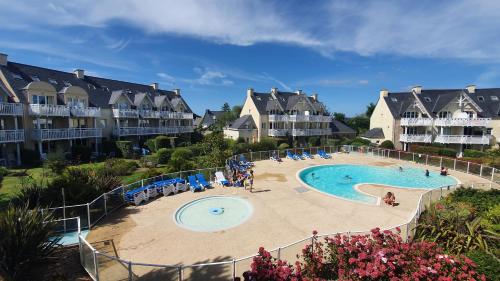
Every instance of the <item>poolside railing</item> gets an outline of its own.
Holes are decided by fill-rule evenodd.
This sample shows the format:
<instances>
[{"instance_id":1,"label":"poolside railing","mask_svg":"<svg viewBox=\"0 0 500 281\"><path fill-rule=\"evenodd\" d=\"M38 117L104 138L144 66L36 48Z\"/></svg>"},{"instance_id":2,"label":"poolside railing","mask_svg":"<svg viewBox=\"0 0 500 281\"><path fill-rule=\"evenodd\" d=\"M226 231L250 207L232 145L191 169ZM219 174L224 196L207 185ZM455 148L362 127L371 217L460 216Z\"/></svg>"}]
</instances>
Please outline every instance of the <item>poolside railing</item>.
<instances>
[{"instance_id":1,"label":"poolside railing","mask_svg":"<svg viewBox=\"0 0 500 281\"><path fill-rule=\"evenodd\" d=\"M79 242L81 263L93 280L139 280L143 277L149 280L203 280L208 276L217 276L217 280L233 280L237 277L241 277L244 272L250 269L250 265L255 255L231 260L200 264L186 265L164 265L140 263L124 260L102 252L96 249L79 234ZM490 188L495 184L500 184L500 170L476 163L463 161L458 159L394 150L368 147L348 146L324 146L318 147L299 148L242 153L248 161L268 160L274 153L284 159L288 151L299 154L306 152L316 155L320 149L330 154L341 151L364 154L368 156L394 159L413 162L417 164L440 167L445 166L452 170L458 171L478 176L490 182L484 183L472 183L468 185L474 188ZM221 167L176 172L145 179L121 186L103 194L89 203L48 209L53 212L54 216L64 218L76 216L80 217L82 228L91 228L103 218L125 205L124 195L127 191L161 180L169 178L182 178L202 172L208 180L213 181L215 172L225 169ZM414 213L408 221L387 230L394 231L399 227L401 236L407 240L413 237L419 216L432 203L445 196L461 185L443 187L427 191L421 195ZM295 259L305 245L313 243L312 236L269 251L274 257L290 261ZM369 231L351 231L347 232L318 235L320 238L329 236L342 235L369 234ZM235 154L230 159L239 161L240 154Z\"/></svg>"}]
</instances>

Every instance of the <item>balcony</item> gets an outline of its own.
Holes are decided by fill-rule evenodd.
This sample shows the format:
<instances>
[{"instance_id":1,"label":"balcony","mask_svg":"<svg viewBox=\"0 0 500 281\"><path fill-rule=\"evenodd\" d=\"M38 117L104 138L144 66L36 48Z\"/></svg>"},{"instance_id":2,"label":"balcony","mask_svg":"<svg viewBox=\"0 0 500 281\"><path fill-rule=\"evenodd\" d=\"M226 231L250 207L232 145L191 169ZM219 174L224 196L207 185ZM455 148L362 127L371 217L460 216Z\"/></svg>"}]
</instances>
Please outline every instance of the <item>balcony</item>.
<instances>
[{"instance_id":1,"label":"balcony","mask_svg":"<svg viewBox=\"0 0 500 281\"><path fill-rule=\"evenodd\" d=\"M24 142L24 130L20 129L17 130L0 130L0 143L23 142Z\"/></svg>"},{"instance_id":2,"label":"balcony","mask_svg":"<svg viewBox=\"0 0 500 281\"><path fill-rule=\"evenodd\" d=\"M460 127L486 127L490 125L491 118L436 118L434 124L436 126L451 127L455 126Z\"/></svg>"},{"instance_id":3,"label":"balcony","mask_svg":"<svg viewBox=\"0 0 500 281\"><path fill-rule=\"evenodd\" d=\"M465 135L439 135L435 138L434 142L440 143L457 144L472 144L489 145L491 141L492 136L490 135L477 136Z\"/></svg>"},{"instance_id":4,"label":"balcony","mask_svg":"<svg viewBox=\"0 0 500 281\"><path fill-rule=\"evenodd\" d=\"M400 142L413 143L431 143L432 141L432 135L422 134L400 134Z\"/></svg>"},{"instance_id":5,"label":"balcony","mask_svg":"<svg viewBox=\"0 0 500 281\"><path fill-rule=\"evenodd\" d=\"M30 104L29 107L29 111L30 115L41 116L50 116L69 117L70 115L70 109L68 106L62 105L39 104Z\"/></svg>"},{"instance_id":6,"label":"balcony","mask_svg":"<svg viewBox=\"0 0 500 281\"><path fill-rule=\"evenodd\" d=\"M292 129L291 132L292 136L314 136L331 135L331 133L332 133L330 128L325 128L323 129Z\"/></svg>"},{"instance_id":7,"label":"balcony","mask_svg":"<svg viewBox=\"0 0 500 281\"><path fill-rule=\"evenodd\" d=\"M432 126L433 120L432 118L401 118L400 125L403 126Z\"/></svg>"},{"instance_id":8,"label":"balcony","mask_svg":"<svg viewBox=\"0 0 500 281\"><path fill-rule=\"evenodd\" d=\"M0 103L0 115L5 116L22 116L23 114L23 104L17 103Z\"/></svg>"},{"instance_id":9,"label":"balcony","mask_svg":"<svg viewBox=\"0 0 500 281\"><path fill-rule=\"evenodd\" d=\"M272 122L329 122L333 121L331 116L317 115L286 115L282 114L284 115L269 115L269 121Z\"/></svg>"},{"instance_id":10,"label":"balcony","mask_svg":"<svg viewBox=\"0 0 500 281\"><path fill-rule=\"evenodd\" d=\"M102 138L102 130L99 128L64 128L62 129L37 129L33 130L32 139L39 141L44 141L70 139L97 138Z\"/></svg>"},{"instance_id":11,"label":"balcony","mask_svg":"<svg viewBox=\"0 0 500 281\"><path fill-rule=\"evenodd\" d=\"M79 117L101 117L101 109L98 107L87 107L83 108L75 107L71 107L70 110L72 116Z\"/></svg>"},{"instance_id":12,"label":"balcony","mask_svg":"<svg viewBox=\"0 0 500 281\"><path fill-rule=\"evenodd\" d=\"M113 109L113 117L116 118L138 118L139 116L139 111L134 109Z\"/></svg>"},{"instance_id":13,"label":"balcony","mask_svg":"<svg viewBox=\"0 0 500 281\"><path fill-rule=\"evenodd\" d=\"M179 133L190 133L194 132L194 128L191 126L179 126L181 127L177 127Z\"/></svg>"},{"instance_id":14,"label":"balcony","mask_svg":"<svg viewBox=\"0 0 500 281\"><path fill-rule=\"evenodd\" d=\"M160 118L165 119L193 119L193 113L176 112L168 111L159 111L160 117Z\"/></svg>"},{"instance_id":15,"label":"balcony","mask_svg":"<svg viewBox=\"0 0 500 281\"><path fill-rule=\"evenodd\" d=\"M160 118L160 113L159 111L149 110L139 110L139 114L141 118L143 118L147 119L147 118L151 119L156 118Z\"/></svg>"},{"instance_id":16,"label":"balcony","mask_svg":"<svg viewBox=\"0 0 500 281\"><path fill-rule=\"evenodd\" d=\"M286 136L289 131L288 129L269 129L268 131L268 135L270 136L277 137L281 137Z\"/></svg>"},{"instance_id":17,"label":"balcony","mask_svg":"<svg viewBox=\"0 0 500 281\"><path fill-rule=\"evenodd\" d=\"M165 135L183 133L187 133L195 131L192 126L181 126L179 127L129 127L115 128L113 132L115 135L120 136L153 135L159 135L157 134Z\"/></svg>"}]
</instances>

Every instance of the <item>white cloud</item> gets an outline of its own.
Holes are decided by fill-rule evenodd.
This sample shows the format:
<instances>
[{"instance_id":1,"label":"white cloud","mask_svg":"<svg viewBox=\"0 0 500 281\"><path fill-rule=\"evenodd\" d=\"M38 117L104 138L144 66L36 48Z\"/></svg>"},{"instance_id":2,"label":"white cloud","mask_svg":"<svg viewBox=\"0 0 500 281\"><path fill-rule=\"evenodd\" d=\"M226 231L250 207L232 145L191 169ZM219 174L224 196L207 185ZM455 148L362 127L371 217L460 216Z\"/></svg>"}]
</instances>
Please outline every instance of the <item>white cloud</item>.
<instances>
[{"instance_id":1,"label":"white cloud","mask_svg":"<svg viewBox=\"0 0 500 281\"><path fill-rule=\"evenodd\" d=\"M207 68L203 68L195 67L193 70L200 75L199 78L193 79L181 79L185 82L190 84L207 85L218 85L229 86L234 84L233 80L228 79L227 75L220 71Z\"/></svg>"},{"instance_id":2,"label":"white cloud","mask_svg":"<svg viewBox=\"0 0 500 281\"><path fill-rule=\"evenodd\" d=\"M15 1L0 0L1 19L0 24L3 28L16 28L33 26L40 24L71 26L80 25L98 27L103 27L112 22L123 22L153 33L162 33L193 37L218 43L246 46L259 43L274 42L308 47L328 56L332 56L339 51L353 52L366 56L381 54L392 54L416 57L430 57L484 60L500 60L500 19L498 15L500 1L477 0L437 1L332 1L296 6L289 2L257 0L253 1L235 0L200 0L123 0L119 2L108 0L95 1L91 0L55 0L48 2L35 0ZM126 40L115 48L119 50L128 44Z\"/></svg>"}]
</instances>

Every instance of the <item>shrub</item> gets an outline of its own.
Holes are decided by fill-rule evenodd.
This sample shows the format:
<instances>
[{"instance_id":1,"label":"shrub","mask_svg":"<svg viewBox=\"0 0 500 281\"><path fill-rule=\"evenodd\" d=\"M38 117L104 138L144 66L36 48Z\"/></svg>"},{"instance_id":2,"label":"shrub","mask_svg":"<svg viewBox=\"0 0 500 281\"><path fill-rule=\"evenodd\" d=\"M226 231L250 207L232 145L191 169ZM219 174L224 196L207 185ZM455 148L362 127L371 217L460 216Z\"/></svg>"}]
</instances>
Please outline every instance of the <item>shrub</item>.
<instances>
[{"instance_id":1,"label":"shrub","mask_svg":"<svg viewBox=\"0 0 500 281\"><path fill-rule=\"evenodd\" d=\"M41 164L40 155L37 151L29 149L23 149L21 153L21 160L23 164L23 165L30 166L37 166Z\"/></svg>"},{"instance_id":2,"label":"shrub","mask_svg":"<svg viewBox=\"0 0 500 281\"><path fill-rule=\"evenodd\" d=\"M262 138L260 142L257 142L250 145L252 151L262 151L275 150L277 147L277 141L271 138Z\"/></svg>"},{"instance_id":3,"label":"shrub","mask_svg":"<svg viewBox=\"0 0 500 281\"><path fill-rule=\"evenodd\" d=\"M371 144L372 143L368 140L358 137L352 140L348 140L345 144L349 144L355 146L367 146Z\"/></svg>"},{"instance_id":4,"label":"shrub","mask_svg":"<svg viewBox=\"0 0 500 281\"><path fill-rule=\"evenodd\" d=\"M148 155L141 157L139 163L140 167L147 168L153 168L157 166L158 164L158 157L156 153L154 154Z\"/></svg>"},{"instance_id":5,"label":"shrub","mask_svg":"<svg viewBox=\"0 0 500 281\"><path fill-rule=\"evenodd\" d=\"M158 161L159 164L167 164L170 159L172 152L170 149L164 148L160 148L157 152L156 154Z\"/></svg>"},{"instance_id":6,"label":"shrub","mask_svg":"<svg viewBox=\"0 0 500 281\"><path fill-rule=\"evenodd\" d=\"M500 273L500 261L490 254L486 252L482 251L472 251L466 254L470 259L476 263L478 272L485 275L488 280L498 280Z\"/></svg>"},{"instance_id":7,"label":"shrub","mask_svg":"<svg viewBox=\"0 0 500 281\"><path fill-rule=\"evenodd\" d=\"M154 169L148 169L141 177L141 179L146 179L158 176L162 174L162 171L158 170L160 169L156 169L152 168Z\"/></svg>"},{"instance_id":8,"label":"shrub","mask_svg":"<svg viewBox=\"0 0 500 281\"><path fill-rule=\"evenodd\" d=\"M72 160L87 162L89 162L91 158L92 152L92 150L90 146L82 145L73 145L71 149L71 154Z\"/></svg>"},{"instance_id":9,"label":"shrub","mask_svg":"<svg viewBox=\"0 0 500 281\"><path fill-rule=\"evenodd\" d=\"M53 253L60 238L55 236L52 232L54 226L50 212L42 212L37 208L32 210L26 206L10 206L0 214L0 275L7 280L22 280L25 272L35 264L48 257Z\"/></svg>"},{"instance_id":10,"label":"shrub","mask_svg":"<svg viewBox=\"0 0 500 281\"><path fill-rule=\"evenodd\" d=\"M307 143L309 147L311 147L316 146L320 144L320 138L318 137L309 137Z\"/></svg>"},{"instance_id":11,"label":"shrub","mask_svg":"<svg viewBox=\"0 0 500 281\"><path fill-rule=\"evenodd\" d=\"M446 198L446 202L450 203L457 202L462 202L469 203L477 211L479 215L482 215L498 204L500 201L500 190L497 189L483 190L462 187L457 189Z\"/></svg>"},{"instance_id":12,"label":"shrub","mask_svg":"<svg viewBox=\"0 0 500 281\"><path fill-rule=\"evenodd\" d=\"M137 163L134 161L126 160L124 159L112 158L107 160L106 160L104 164L104 170L109 173L116 176L126 176L131 174L139 167Z\"/></svg>"},{"instance_id":13,"label":"shrub","mask_svg":"<svg viewBox=\"0 0 500 281\"><path fill-rule=\"evenodd\" d=\"M281 143L278 147L279 150L285 150L289 148L289 144L287 143Z\"/></svg>"},{"instance_id":14,"label":"shrub","mask_svg":"<svg viewBox=\"0 0 500 281\"><path fill-rule=\"evenodd\" d=\"M443 156L455 158L457 154L457 151L455 149L447 148L442 148L438 150L438 155Z\"/></svg>"},{"instance_id":15,"label":"shrub","mask_svg":"<svg viewBox=\"0 0 500 281\"><path fill-rule=\"evenodd\" d=\"M150 138L145 141L145 145L152 153L156 152L157 148L156 150L156 143L154 138Z\"/></svg>"},{"instance_id":16,"label":"shrub","mask_svg":"<svg viewBox=\"0 0 500 281\"><path fill-rule=\"evenodd\" d=\"M171 146L170 138L165 136L159 136L155 138L156 148L158 150L162 148L170 148Z\"/></svg>"},{"instance_id":17,"label":"shrub","mask_svg":"<svg viewBox=\"0 0 500 281\"><path fill-rule=\"evenodd\" d=\"M9 170L5 167L4 166L0 166L0 181L2 181L4 177L8 175L9 174Z\"/></svg>"},{"instance_id":18,"label":"shrub","mask_svg":"<svg viewBox=\"0 0 500 281\"><path fill-rule=\"evenodd\" d=\"M47 156L46 164L49 169L55 174L60 174L64 170L68 163L63 152L61 151L56 151L58 152L49 153Z\"/></svg>"},{"instance_id":19,"label":"shrub","mask_svg":"<svg viewBox=\"0 0 500 281\"><path fill-rule=\"evenodd\" d=\"M395 148L393 142L389 140L386 140L382 142L379 146L380 148L389 149L393 149Z\"/></svg>"},{"instance_id":20,"label":"shrub","mask_svg":"<svg viewBox=\"0 0 500 281\"><path fill-rule=\"evenodd\" d=\"M465 157L476 158L480 158L486 156L486 153L481 151L469 149L465 149L463 152L463 156Z\"/></svg>"},{"instance_id":21,"label":"shrub","mask_svg":"<svg viewBox=\"0 0 500 281\"><path fill-rule=\"evenodd\" d=\"M120 153L120 156L126 158L132 158L133 154L132 142L130 141L116 141L115 143L117 148Z\"/></svg>"},{"instance_id":22,"label":"shrub","mask_svg":"<svg viewBox=\"0 0 500 281\"><path fill-rule=\"evenodd\" d=\"M28 206L31 210L37 206L45 205L43 201L44 197L44 189L42 185L36 182L30 177L25 177L21 179L21 187L19 191L15 197L11 201L12 204L16 206Z\"/></svg>"},{"instance_id":23,"label":"shrub","mask_svg":"<svg viewBox=\"0 0 500 281\"><path fill-rule=\"evenodd\" d=\"M176 148L173 152L170 158L169 165L171 166L171 170L176 171L184 170L188 170L193 168L193 164L191 162L192 154L190 150L186 148Z\"/></svg>"}]
</instances>

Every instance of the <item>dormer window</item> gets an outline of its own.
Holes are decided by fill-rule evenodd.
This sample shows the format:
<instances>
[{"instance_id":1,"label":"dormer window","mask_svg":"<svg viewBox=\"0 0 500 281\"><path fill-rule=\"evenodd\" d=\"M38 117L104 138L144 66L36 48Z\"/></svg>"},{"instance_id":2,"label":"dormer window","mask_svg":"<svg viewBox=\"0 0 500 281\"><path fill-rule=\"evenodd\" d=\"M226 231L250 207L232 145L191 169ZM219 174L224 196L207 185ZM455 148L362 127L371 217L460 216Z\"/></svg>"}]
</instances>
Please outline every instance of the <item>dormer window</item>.
<instances>
[{"instance_id":1,"label":"dormer window","mask_svg":"<svg viewBox=\"0 0 500 281\"><path fill-rule=\"evenodd\" d=\"M417 112L404 112L403 114L403 118L417 118Z\"/></svg>"},{"instance_id":2,"label":"dormer window","mask_svg":"<svg viewBox=\"0 0 500 281\"><path fill-rule=\"evenodd\" d=\"M106 86L102 86L102 88L104 91L109 92L109 88Z\"/></svg>"},{"instance_id":3,"label":"dormer window","mask_svg":"<svg viewBox=\"0 0 500 281\"><path fill-rule=\"evenodd\" d=\"M397 98L393 97L391 99L392 102L397 102L398 101Z\"/></svg>"},{"instance_id":4,"label":"dormer window","mask_svg":"<svg viewBox=\"0 0 500 281\"><path fill-rule=\"evenodd\" d=\"M484 97L483 96L479 96L477 97L480 102L484 102Z\"/></svg>"},{"instance_id":5,"label":"dormer window","mask_svg":"<svg viewBox=\"0 0 500 281\"><path fill-rule=\"evenodd\" d=\"M70 87L73 85L68 81L63 81L63 83L65 86L66 87Z\"/></svg>"},{"instance_id":6,"label":"dormer window","mask_svg":"<svg viewBox=\"0 0 500 281\"><path fill-rule=\"evenodd\" d=\"M431 102L431 98L429 97L424 97L424 100L427 102Z\"/></svg>"},{"instance_id":7,"label":"dormer window","mask_svg":"<svg viewBox=\"0 0 500 281\"><path fill-rule=\"evenodd\" d=\"M12 73L12 77L15 79L21 80L24 78L20 77L22 76L16 73Z\"/></svg>"},{"instance_id":8,"label":"dormer window","mask_svg":"<svg viewBox=\"0 0 500 281\"><path fill-rule=\"evenodd\" d=\"M492 101L498 101L499 100L498 96L492 96L490 97Z\"/></svg>"},{"instance_id":9,"label":"dormer window","mask_svg":"<svg viewBox=\"0 0 500 281\"><path fill-rule=\"evenodd\" d=\"M33 75L32 77L31 75L31 79L36 82L40 81L39 77L37 75Z\"/></svg>"},{"instance_id":10,"label":"dormer window","mask_svg":"<svg viewBox=\"0 0 500 281\"><path fill-rule=\"evenodd\" d=\"M438 117L441 118L451 118L452 115L451 112L447 111L442 111L438 113Z\"/></svg>"},{"instance_id":11,"label":"dormer window","mask_svg":"<svg viewBox=\"0 0 500 281\"><path fill-rule=\"evenodd\" d=\"M94 90L97 88L95 86L91 84L87 84L88 88Z\"/></svg>"},{"instance_id":12,"label":"dormer window","mask_svg":"<svg viewBox=\"0 0 500 281\"><path fill-rule=\"evenodd\" d=\"M59 83L54 79L50 78L48 79L51 84L57 85Z\"/></svg>"}]
</instances>

